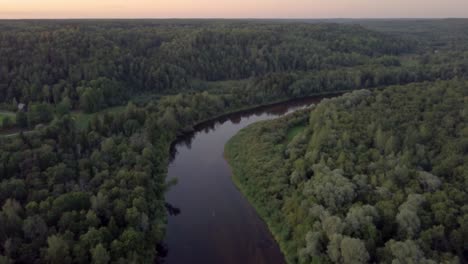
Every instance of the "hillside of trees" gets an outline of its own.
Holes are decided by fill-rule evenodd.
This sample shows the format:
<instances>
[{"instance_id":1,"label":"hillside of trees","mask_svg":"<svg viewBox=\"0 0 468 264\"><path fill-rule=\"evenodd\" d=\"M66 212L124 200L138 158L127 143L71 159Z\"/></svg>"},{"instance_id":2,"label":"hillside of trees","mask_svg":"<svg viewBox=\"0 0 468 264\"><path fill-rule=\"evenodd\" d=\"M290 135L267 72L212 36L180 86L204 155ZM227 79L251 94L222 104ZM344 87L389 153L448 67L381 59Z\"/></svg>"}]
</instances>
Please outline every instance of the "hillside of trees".
<instances>
[{"instance_id":1,"label":"hillside of trees","mask_svg":"<svg viewBox=\"0 0 468 264\"><path fill-rule=\"evenodd\" d=\"M189 26L136 23L97 23L71 22L60 24L45 22L24 25L19 22L2 22L0 26L0 98L0 102L11 104L15 103L43 102L58 104L65 98L70 99L74 107L91 111L121 102L130 94L143 91L173 93L190 88L190 81L194 79L210 81L248 78L274 72L305 71L363 64L383 55L396 55L411 51L411 45L402 40L364 29L358 26L322 25L293 25L271 24L263 25L241 24L201 25L194 24Z\"/></svg>"},{"instance_id":2,"label":"hillside of trees","mask_svg":"<svg viewBox=\"0 0 468 264\"><path fill-rule=\"evenodd\" d=\"M468 260L468 195L467 191L468 167L468 81L454 80L396 86L372 91L360 90L332 99L326 99L310 110L305 110L277 120L258 123L243 130L226 145L226 155L233 169L234 180L267 222L279 243L289 263L464 263Z\"/></svg>"},{"instance_id":3,"label":"hillside of trees","mask_svg":"<svg viewBox=\"0 0 468 264\"><path fill-rule=\"evenodd\" d=\"M376 66L393 66L411 77L427 70L424 65L431 64L431 71L440 71L433 78L447 78L446 71L454 69L446 64L460 68L455 74L466 74L466 53L443 60L445 53L432 59L425 55L426 47L410 39L369 30L357 25L279 23L251 23L247 22L229 23L179 23L115 21L99 22L64 21L60 22L40 21L35 22L19 21L2 21L0 26L0 102L13 109L17 104L44 103L57 105L65 100L70 101L72 108L92 112L114 105L125 103L129 96L140 92L176 93L190 89L203 89L204 85L193 85L195 80L207 81L236 80L260 77L272 73L297 73L325 71L368 65L362 71L378 74L372 70ZM415 54L415 58L402 58L406 54ZM418 74L417 78L427 78Z\"/></svg>"},{"instance_id":4,"label":"hillside of trees","mask_svg":"<svg viewBox=\"0 0 468 264\"><path fill-rule=\"evenodd\" d=\"M25 105L25 109L40 117L19 116L16 126L24 128L32 128L37 124L50 122L57 108L92 113L117 105L123 105L134 96L146 93L163 95L206 90L213 86L212 82L237 80L242 83L242 88L234 92L241 96L247 88L252 93L266 93L263 86L267 85L268 95L272 97L298 97L322 92L407 83L468 76L468 55L465 48L467 42L456 26L454 30L445 30L443 36L439 38L421 35L398 34L399 24L394 21L396 33L384 27L384 33L367 29L380 27L363 22L364 26L344 24L261 21L200 22L188 21L0 21L0 110L16 111L19 105ZM437 50L437 43L443 43L451 48ZM427 26L416 24L430 32L433 25ZM9 119L3 127L15 125ZM432 34L438 34L443 31L439 29Z\"/></svg>"},{"instance_id":5,"label":"hillside of trees","mask_svg":"<svg viewBox=\"0 0 468 264\"><path fill-rule=\"evenodd\" d=\"M455 19L442 19L438 20L426 19L400 19L396 20L386 19L380 19L356 20L342 21L346 24L358 24L368 29L374 30L398 36L402 36L418 43L418 46L424 47L431 51L456 50L467 50L468 48L464 43L468 40L468 29L466 26L466 19Z\"/></svg>"},{"instance_id":6,"label":"hillside of trees","mask_svg":"<svg viewBox=\"0 0 468 264\"><path fill-rule=\"evenodd\" d=\"M293 98L367 88L468 77L468 53L463 49L464 39L457 39L458 45L436 52L431 41L427 42L423 37L375 31L366 26L343 24L276 21L106 20L2 21L0 28L0 263L139 263L158 262L165 249L160 244L164 236L167 214L164 193L171 184L165 181L170 145L177 135L192 128L196 123L232 111ZM119 112L109 111L111 106L119 106ZM5 131L19 132L8 136L1 135ZM88 115L83 123L78 116L83 114ZM439 40L446 44L452 37ZM448 37L459 33L448 31Z\"/></svg>"}]
</instances>

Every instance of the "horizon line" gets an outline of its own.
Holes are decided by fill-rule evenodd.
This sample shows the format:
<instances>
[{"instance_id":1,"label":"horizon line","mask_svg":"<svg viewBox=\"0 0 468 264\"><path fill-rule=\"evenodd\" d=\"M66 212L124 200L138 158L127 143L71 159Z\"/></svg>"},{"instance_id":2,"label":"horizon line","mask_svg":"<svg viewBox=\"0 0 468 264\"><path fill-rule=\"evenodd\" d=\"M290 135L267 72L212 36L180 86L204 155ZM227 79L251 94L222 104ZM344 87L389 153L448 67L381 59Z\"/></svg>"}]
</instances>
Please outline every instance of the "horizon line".
<instances>
[{"instance_id":1,"label":"horizon line","mask_svg":"<svg viewBox=\"0 0 468 264\"><path fill-rule=\"evenodd\" d=\"M258 17L166 17L168 18L160 17L65 17L49 18L45 17L29 18L1 18L0 16L0 20L406 20L404 19L413 20L436 20L459 19L468 19L468 17L333 17L311 18L302 18L272 17L264 17L266 18Z\"/></svg>"}]
</instances>

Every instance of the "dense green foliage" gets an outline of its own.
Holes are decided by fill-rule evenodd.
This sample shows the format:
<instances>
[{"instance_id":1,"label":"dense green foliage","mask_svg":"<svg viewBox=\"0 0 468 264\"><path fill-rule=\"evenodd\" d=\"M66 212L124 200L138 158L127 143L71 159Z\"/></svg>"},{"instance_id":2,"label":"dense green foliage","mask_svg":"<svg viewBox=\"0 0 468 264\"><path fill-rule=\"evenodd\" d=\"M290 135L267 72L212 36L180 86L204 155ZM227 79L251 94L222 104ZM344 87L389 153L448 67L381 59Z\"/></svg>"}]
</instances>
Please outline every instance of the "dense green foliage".
<instances>
[{"instance_id":1,"label":"dense green foliage","mask_svg":"<svg viewBox=\"0 0 468 264\"><path fill-rule=\"evenodd\" d=\"M434 51L447 50L467 50L468 48L465 44L468 40L468 29L466 26L466 19L444 19L440 20L422 19L401 19L397 20L383 19L372 19L370 20L358 20L344 21L348 23L361 25L369 29L387 33L394 35L407 37L418 43L418 45L422 46Z\"/></svg>"},{"instance_id":2,"label":"dense green foliage","mask_svg":"<svg viewBox=\"0 0 468 264\"><path fill-rule=\"evenodd\" d=\"M390 263L461 263L467 262L468 246L468 192L468 115L468 83L464 81L450 81L391 87L378 91L359 90L334 99L326 99L311 110L302 112L277 120L255 124L236 135L227 145L226 154L233 168L236 182L268 223L290 263L363 263L367 262ZM302 132L296 133L301 126L307 126ZM291 133L297 134L291 140Z\"/></svg>"},{"instance_id":3,"label":"dense green foliage","mask_svg":"<svg viewBox=\"0 0 468 264\"><path fill-rule=\"evenodd\" d=\"M0 26L0 110L17 110L18 105L24 105L25 113L19 112L16 125L22 128L33 128L38 124L50 122L55 115L61 116L73 110L89 113L97 112L108 107L125 104L131 98L140 94L170 94L213 89L213 81L238 80L237 88L220 89L222 93L228 92L237 96L249 96L252 103L260 103L275 100L341 90L391 85L468 76L468 54L464 46L466 38L461 26L446 31L447 22L414 23L415 27L429 33L414 36L402 31L402 23L392 22L387 28L376 22L361 21L364 26L392 33L385 34L370 30L358 25L300 22L262 21L207 21L33 21L1 21ZM440 39L430 34L444 33ZM466 25L466 21L461 20L455 25ZM451 47L438 50L441 45Z\"/></svg>"},{"instance_id":4,"label":"dense green foliage","mask_svg":"<svg viewBox=\"0 0 468 264\"><path fill-rule=\"evenodd\" d=\"M156 245L163 239L167 212L164 207L165 173L169 156L169 146L177 134L190 129L196 123L224 113L257 105L310 95L417 82L468 77L468 54L463 47L464 38L453 38L461 31L448 31L437 43L437 37L413 36L388 31L384 33L367 29L379 26L279 21L191 21L187 20L95 21L65 21L0 21L0 132L26 131L0 139L0 262L31 263L106 263L153 262L157 257ZM289 133L289 139L294 142L306 127L301 116ZM435 50L439 42L445 43L445 49Z\"/></svg>"},{"instance_id":5,"label":"dense green foliage","mask_svg":"<svg viewBox=\"0 0 468 264\"><path fill-rule=\"evenodd\" d=\"M18 137L0 138L0 201L3 206L0 215L2 255L19 263L49 262L54 263L89 263L97 254L113 262L127 263L132 260L138 263L153 261L156 256L156 246L164 237L166 214L164 195L166 189L165 176L170 144L177 134L206 119L248 105L245 101L234 100L227 95L222 96L205 92L186 95L166 96L142 109L131 104L116 113L107 112L91 117L85 129L80 129L76 121L69 115L56 119L49 126L42 126L31 132L21 133Z\"/></svg>"},{"instance_id":6,"label":"dense green foliage","mask_svg":"<svg viewBox=\"0 0 468 264\"><path fill-rule=\"evenodd\" d=\"M326 71L357 66L363 66L350 73L353 82L357 79L368 81L367 85L381 85L387 82L397 83L441 78L446 79L455 74L466 74L467 69L466 54L461 53L456 56L451 56L450 61L439 59L435 56L433 61L428 61L426 48L404 38L378 33L356 25L290 23L272 22L268 23L238 22L189 23L164 21L108 21L99 23L90 21L63 21L49 22L3 21L0 25L0 101L12 109L19 103L28 104L38 102L59 105L66 99L73 109L80 109L87 112L94 112L109 106L123 103L129 96L143 92L172 93L193 89L205 89L206 84L194 80L209 81L240 79L260 77L270 73L296 73L300 79L302 72L322 72L317 74L328 76ZM417 52L417 56L408 63L398 56ZM397 73L397 80L381 81L387 75ZM388 72L383 67L374 68L379 65L396 67ZM428 76L420 76L429 69ZM366 79L381 78L373 82Z\"/></svg>"},{"instance_id":7,"label":"dense green foliage","mask_svg":"<svg viewBox=\"0 0 468 264\"><path fill-rule=\"evenodd\" d=\"M42 22L35 26L12 22L3 22L0 26L0 95L0 101L5 103L41 101L57 104L65 98L70 98L74 106L92 112L107 106L121 103L128 95L138 91L173 92L188 88L192 79L213 80L241 79L273 72L324 69L341 65L350 66L364 63L374 56L386 54L399 54L410 49L407 43L358 27L331 25L262 25L240 24L204 25L193 24L187 27L169 24L112 22L96 24L65 22L61 24Z\"/></svg>"},{"instance_id":8,"label":"dense green foliage","mask_svg":"<svg viewBox=\"0 0 468 264\"><path fill-rule=\"evenodd\" d=\"M151 138L160 138L151 142L145 133L134 133L144 125L146 116L144 112L129 105L124 115L114 116L106 116L102 119L95 119L88 130L76 130L74 121L68 116L54 122L49 126L28 134L23 134L11 140L1 140L0 163L0 199L3 205L0 215L2 251L4 255L20 263L37 263L40 259L52 263L98 263L95 254L106 254L110 260L128 263L125 259L139 262L154 258L154 245L164 237L165 215L164 201L166 154L163 150L168 150L167 141L153 130Z\"/></svg>"},{"instance_id":9,"label":"dense green foliage","mask_svg":"<svg viewBox=\"0 0 468 264\"><path fill-rule=\"evenodd\" d=\"M0 111L0 129L4 129L9 128L15 124L16 122L15 114L11 112L6 112Z\"/></svg>"}]
</instances>

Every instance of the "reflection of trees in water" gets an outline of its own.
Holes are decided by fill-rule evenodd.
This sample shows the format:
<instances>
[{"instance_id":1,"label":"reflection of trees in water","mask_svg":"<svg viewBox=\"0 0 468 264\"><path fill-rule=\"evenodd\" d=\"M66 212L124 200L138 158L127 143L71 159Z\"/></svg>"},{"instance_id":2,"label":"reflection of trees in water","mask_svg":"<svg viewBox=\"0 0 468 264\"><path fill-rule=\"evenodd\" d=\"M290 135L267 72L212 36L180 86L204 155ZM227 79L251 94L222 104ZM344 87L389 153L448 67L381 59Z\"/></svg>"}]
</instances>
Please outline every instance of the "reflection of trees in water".
<instances>
[{"instance_id":1,"label":"reflection of trees in water","mask_svg":"<svg viewBox=\"0 0 468 264\"><path fill-rule=\"evenodd\" d=\"M156 244L156 249L158 253L155 260L155 263L165 263L165 258L168 256L169 248L167 244L163 242ZM165 206L167 211L170 216L176 216L180 214L181 212L180 208L178 208L168 203L165 203Z\"/></svg>"},{"instance_id":2,"label":"reflection of trees in water","mask_svg":"<svg viewBox=\"0 0 468 264\"><path fill-rule=\"evenodd\" d=\"M242 118L241 116L235 116L231 118L231 122L234 124L239 124L241 122Z\"/></svg>"},{"instance_id":3,"label":"reflection of trees in water","mask_svg":"<svg viewBox=\"0 0 468 264\"><path fill-rule=\"evenodd\" d=\"M156 246L156 250L158 253L155 260L155 263L165 263L164 259L167 257L169 249L168 248L167 244L163 243L158 243Z\"/></svg>"},{"instance_id":4,"label":"reflection of trees in water","mask_svg":"<svg viewBox=\"0 0 468 264\"><path fill-rule=\"evenodd\" d=\"M211 123L213 124L208 124L205 126L204 126L202 131L206 134L208 134L210 132L215 130L216 124L217 123Z\"/></svg>"},{"instance_id":5,"label":"reflection of trees in water","mask_svg":"<svg viewBox=\"0 0 468 264\"><path fill-rule=\"evenodd\" d=\"M171 145L170 154L170 163L174 160L178 152L178 146L184 146L191 150L191 145L196 134L201 131L201 132L208 133L215 130L218 125L221 125L228 121L232 122L234 124L239 124L243 118L247 118L254 115L258 117L264 114L276 116L280 116L285 114L292 109L308 107L326 97L308 97L310 98L295 99L288 102L284 102L272 105L262 106L252 109L224 115L212 120L200 123L194 127L194 131L184 133L176 139L176 141Z\"/></svg>"},{"instance_id":6,"label":"reflection of trees in water","mask_svg":"<svg viewBox=\"0 0 468 264\"><path fill-rule=\"evenodd\" d=\"M166 211L167 209L168 214L172 216L176 216L180 214L181 212L180 208L178 208L168 203L165 203Z\"/></svg>"},{"instance_id":7,"label":"reflection of trees in water","mask_svg":"<svg viewBox=\"0 0 468 264\"><path fill-rule=\"evenodd\" d=\"M176 141L173 142L170 148L170 157L169 162L173 162L178 153L178 149L180 146L184 146L188 148L189 149L191 149L191 145L195 136L196 132L194 131L190 132L188 132L183 134L183 135L177 137Z\"/></svg>"},{"instance_id":8,"label":"reflection of trees in water","mask_svg":"<svg viewBox=\"0 0 468 264\"><path fill-rule=\"evenodd\" d=\"M177 148L177 144L172 144L170 148L170 152L169 161L170 163L173 162L178 153Z\"/></svg>"},{"instance_id":9,"label":"reflection of trees in water","mask_svg":"<svg viewBox=\"0 0 468 264\"><path fill-rule=\"evenodd\" d=\"M219 139L217 134L209 134L215 131L222 133L224 131L233 132L256 120L272 119L293 111L307 107L319 101L317 98L313 99L309 98L306 100L296 100L257 108L225 115L209 121L203 122L195 126L192 132L187 132L180 135L171 147L171 163L179 152L185 153L190 148L192 144L197 145L194 137L203 136L203 144L219 144L218 140L210 141L213 138ZM166 202L165 207L170 216L168 221L182 222L186 225L191 225L193 220L188 218L190 213L187 210L187 205L181 203L185 200L181 200L179 204L172 205ZM263 235L262 231L259 230L259 234L250 242L257 252L268 252L275 249L276 245L275 241L267 235ZM172 243L182 243L177 238L175 242L169 233L168 237L171 237L171 244L159 244L157 248L158 252L162 257L155 261L158 263L164 263L172 259L172 255L178 253L180 245L172 245ZM221 214L216 216L216 220L212 219L215 214L206 214L209 219L203 219L206 221L214 221L214 225L222 227L224 222L231 221ZM183 171L197 170L197 163L180 163L175 166L187 166ZM205 235L215 235L217 240L221 242L224 238L224 234L219 234L213 231L213 233L209 232ZM190 193L188 194L185 193L176 195L199 195ZM183 206L184 210L183 216L181 210L178 206ZM239 228L247 228L241 222ZM199 151L202 156L204 149L195 151ZM174 236L181 236L177 232ZM224 124L227 127L220 127ZM165 241L169 243L169 238ZM226 241L226 245L230 245ZM231 234L227 231L226 234ZM168 233L172 231L168 230Z\"/></svg>"}]
</instances>

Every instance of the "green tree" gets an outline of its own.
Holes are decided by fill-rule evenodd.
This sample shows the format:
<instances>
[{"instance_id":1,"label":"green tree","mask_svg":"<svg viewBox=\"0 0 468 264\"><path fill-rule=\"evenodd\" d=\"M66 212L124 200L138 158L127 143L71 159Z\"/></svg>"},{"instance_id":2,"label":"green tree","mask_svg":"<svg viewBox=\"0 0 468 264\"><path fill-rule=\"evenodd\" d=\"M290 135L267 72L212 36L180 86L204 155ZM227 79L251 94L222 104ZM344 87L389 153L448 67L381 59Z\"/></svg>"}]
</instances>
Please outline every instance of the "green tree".
<instances>
[{"instance_id":1,"label":"green tree","mask_svg":"<svg viewBox=\"0 0 468 264\"><path fill-rule=\"evenodd\" d=\"M55 235L51 235L47 240L48 246L46 252L47 257L48 261L52 264L71 263L70 252L69 246L67 241L65 241L62 237Z\"/></svg>"},{"instance_id":2,"label":"green tree","mask_svg":"<svg viewBox=\"0 0 468 264\"><path fill-rule=\"evenodd\" d=\"M47 234L48 228L45 222L40 215L36 215L31 217L31 216L26 219L23 223L22 229L26 238L27 238L31 241L37 240L42 241L40 240L45 240Z\"/></svg>"},{"instance_id":3,"label":"green tree","mask_svg":"<svg viewBox=\"0 0 468 264\"><path fill-rule=\"evenodd\" d=\"M304 195L312 195L318 199L321 203L332 211L337 211L351 202L356 197L355 189L355 185L348 179L342 175L342 171L337 170L331 171L328 167L320 165L314 165L313 169L315 174L313 178L307 182L304 188Z\"/></svg>"},{"instance_id":4,"label":"green tree","mask_svg":"<svg viewBox=\"0 0 468 264\"><path fill-rule=\"evenodd\" d=\"M52 120L53 118L53 113L51 105L43 103L33 103L35 104L31 104L28 113L27 112L28 122L29 126L30 126L41 123L46 123Z\"/></svg>"},{"instance_id":5,"label":"green tree","mask_svg":"<svg viewBox=\"0 0 468 264\"><path fill-rule=\"evenodd\" d=\"M19 127L24 128L28 127L28 118L25 112L21 111L18 111L16 114L16 123Z\"/></svg>"},{"instance_id":6,"label":"green tree","mask_svg":"<svg viewBox=\"0 0 468 264\"><path fill-rule=\"evenodd\" d=\"M70 113L71 109L72 109L72 105L71 101L68 97L64 97L61 102L56 106L56 112L58 116L63 116Z\"/></svg>"},{"instance_id":7,"label":"green tree","mask_svg":"<svg viewBox=\"0 0 468 264\"><path fill-rule=\"evenodd\" d=\"M97 264L106 264L110 262L110 256L108 252L104 247L102 244L98 244L96 247L91 250L92 259L92 263Z\"/></svg>"},{"instance_id":8,"label":"green tree","mask_svg":"<svg viewBox=\"0 0 468 264\"><path fill-rule=\"evenodd\" d=\"M369 255L365 246L364 242L358 239L348 237L344 237L341 242L341 254L343 259L343 263L348 264L354 264L367 263L369 259Z\"/></svg>"}]
</instances>

